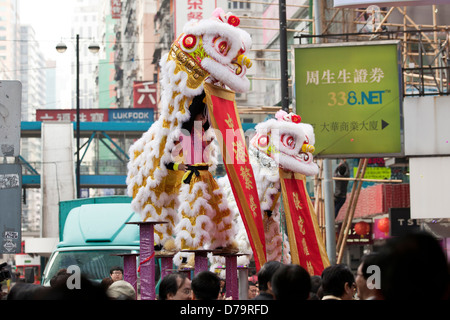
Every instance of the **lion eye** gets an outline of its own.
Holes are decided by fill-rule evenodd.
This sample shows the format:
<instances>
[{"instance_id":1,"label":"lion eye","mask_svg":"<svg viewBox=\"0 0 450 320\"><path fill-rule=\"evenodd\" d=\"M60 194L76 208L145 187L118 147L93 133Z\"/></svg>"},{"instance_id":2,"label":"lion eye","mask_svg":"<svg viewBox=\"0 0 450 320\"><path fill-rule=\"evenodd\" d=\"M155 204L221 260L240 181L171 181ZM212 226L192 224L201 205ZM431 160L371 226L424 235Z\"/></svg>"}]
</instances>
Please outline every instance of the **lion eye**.
<instances>
[{"instance_id":1,"label":"lion eye","mask_svg":"<svg viewBox=\"0 0 450 320\"><path fill-rule=\"evenodd\" d=\"M180 42L181 46L182 44L182 49L183 49L187 52L191 52L195 51L198 45L198 41L196 36L191 34L188 34L184 36Z\"/></svg>"},{"instance_id":2,"label":"lion eye","mask_svg":"<svg viewBox=\"0 0 450 320\"><path fill-rule=\"evenodd\" d=\"M285 134L284 133L281 137L281 141L284 146L288 148L293 149L295 148L295 140L293 136Z\"/></svg>"},{"instance_id":3,"label":"lion eye","mask_svg":"<svg viewBox=\"0 0 450 320\"><path fill-rule=\"evenodd\" d=\"M258 146L261 148L267 148L269 141L269 137L266 135L261 135L258 139Z\"/></svg>"},{"instance_id":4,"label":"lion eye","mask_svg":"<svg viewBox=\"0 0 450 320\"><path fill-rule=\"evenodd\" d=\"M222 55L227 55L229 50L230 50L229 45L227 40L221 37L218 37L214 39L214 47L216 51Z\"/></svg>"}]
</instances>

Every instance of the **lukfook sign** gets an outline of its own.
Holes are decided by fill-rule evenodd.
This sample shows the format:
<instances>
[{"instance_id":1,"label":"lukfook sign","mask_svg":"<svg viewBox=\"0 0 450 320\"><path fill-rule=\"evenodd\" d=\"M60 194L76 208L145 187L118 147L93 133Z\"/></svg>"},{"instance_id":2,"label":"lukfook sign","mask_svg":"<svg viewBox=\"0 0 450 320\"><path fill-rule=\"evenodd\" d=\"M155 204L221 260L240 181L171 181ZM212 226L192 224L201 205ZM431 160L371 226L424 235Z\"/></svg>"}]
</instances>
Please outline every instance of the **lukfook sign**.
<instances>
[{"instance_id":1,"label":"lukfook sign","mask_svg":"<svg viewBox=\"0 0 450 320\"><path fill-rule=\"evenodd\" d=\"M80 121L83 122L150 122L154 121L154 109L148 108L140 108L138 109L128 108L122 109L80 109ZM70 109L57 110L53 109L40 109L36 111L36 121L76 121L76 110Z\"/></svg>"}]
</instances>

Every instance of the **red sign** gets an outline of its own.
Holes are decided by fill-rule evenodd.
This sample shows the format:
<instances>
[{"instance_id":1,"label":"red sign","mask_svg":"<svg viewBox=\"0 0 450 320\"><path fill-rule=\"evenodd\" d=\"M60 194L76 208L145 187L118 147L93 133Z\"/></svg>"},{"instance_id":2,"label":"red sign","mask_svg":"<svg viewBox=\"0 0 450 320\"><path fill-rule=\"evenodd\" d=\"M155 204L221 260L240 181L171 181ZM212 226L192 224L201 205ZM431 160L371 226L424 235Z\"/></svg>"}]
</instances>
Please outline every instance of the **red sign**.
<instances>
[{"instance_id":1,"label":"red sign","mask_svg":"<svg viewBox=\"0 0 450 320\"><path fill-rule=\"evenodd\" d=\"M292 263L301 265L312 275L320 275L324 269L330 265L318 224L316 215L306 189L306 178L304 175L287 171L280 169L280 178L282 190L283 202L286 215L286 221L292 259Z\"/></svg>"},{"instance_id":2,"label":"red sign","mask_svg":"<svg viewBox=\"0 0 450 320\"><path fill-rule=\"evenodd\" d=\"M157 102L156 95L157 91L156 84L150 81L134 81L133 88L133 98L134 102L133 107L136 108L150 108L157 109Z\"/></svg>"},{"instance_id":3,"label":"red sign","mask_svg":"<svg viewBox=\"0 0 450 320\"><path fill-rule=\"evenodd\" d=\"M373 242L373 238L372 240L373 235L372 230L372 223L369 223L369 233L363 235L359 235L356 233L355 226L357 224L352 222L351 226L349 229L346 242L348 245L353 244L372 244ZM338 230L337 229L338 235L342 227L342 224L340 224Z\"/></svg>"},{"instance_id":4,"label":"red sign","mask_svg":"<svg viewBox=\"0 0 450 320\"><path fill-rule=\"evenodd\" d=\"M120 19L121 15L121 0L111 0L111 13L112 19Z\"/></svg>"},{"instance_id":5,"label":"red sign","mask_svg":"<svg viewBox=\"0 0 450 320\"><path fill-rule=\"evenodd\" d=\"M235 104L234 97L234 92L206 83L203 86L206 94L208 108L211 119L212 126L216 129L216 136L222 151L223 159L237 205L247 232L248 238L254 254L255 263L257 271L266 261L266 257L265 236L258 193L253 171L249 159L242 128Z\"/></svg>"},{"instance_id":6,"label":"red sign","mask_svg":"<svg viewBox=\"0 0 450 320\"><path fill-rule=\"evenodd\" d=\"M188 0L187 4L188 6L187 17L188 21L192 19L202 20L203 18L203 0Z\"/></svg>"},{"instance_id":7,"label":"red sign","mask_svg":"<svg viewBox=\"0 0 450 320\"><path fill-rule=\"evenodd\" d=\"M36 121L63 121L76 122L77 119L76 110L72 109L62 110L44 109L46 110L38 109L36 112ZM108 109L80 109L80 122L108 122Z\"/></svg>"}]
</instances>

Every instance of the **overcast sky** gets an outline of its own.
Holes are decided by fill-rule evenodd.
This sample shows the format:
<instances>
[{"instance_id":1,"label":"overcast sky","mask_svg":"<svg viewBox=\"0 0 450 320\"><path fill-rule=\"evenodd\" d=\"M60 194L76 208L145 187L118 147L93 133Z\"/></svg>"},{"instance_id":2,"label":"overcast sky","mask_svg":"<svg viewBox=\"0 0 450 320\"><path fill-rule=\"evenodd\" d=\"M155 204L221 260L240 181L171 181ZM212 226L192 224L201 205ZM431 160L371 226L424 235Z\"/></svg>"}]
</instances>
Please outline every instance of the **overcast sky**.
<instances>
[{"instance_id":1,"label":"overcast sky","mask_svg":"<svg viewBox=\"0 0 450 320\"><path fill-rule=\"evenodd\" d=\"M39 43L41 49L47 59L55 60L57 53L55 49L56 44L62 39L70 37L70 24L72 20L73 4L74 0L20 0L19 4L20 24L30 24L35 31L37 40Z\"/></svg>"}]
</instances>

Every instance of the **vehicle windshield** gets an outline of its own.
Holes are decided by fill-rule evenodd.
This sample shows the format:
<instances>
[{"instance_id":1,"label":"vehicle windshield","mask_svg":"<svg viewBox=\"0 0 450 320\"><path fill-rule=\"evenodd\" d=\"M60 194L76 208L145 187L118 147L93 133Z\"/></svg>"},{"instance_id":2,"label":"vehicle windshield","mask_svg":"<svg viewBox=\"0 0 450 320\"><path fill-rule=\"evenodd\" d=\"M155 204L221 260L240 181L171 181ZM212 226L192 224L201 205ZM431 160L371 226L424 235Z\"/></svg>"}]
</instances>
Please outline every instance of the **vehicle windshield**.
<instances>
[{"instance_id":1,"label":"vehicle windshield","mask_svg":"<svg viewBox=\"0 0 450 320\"><path fill-rule=\"evenodd\" d=\"M91 280L100 281L104 278L109 277L110 268L114 266L121 266L123 269L123 257L116 255L119 254L130 253L130 250L86 250L84 251L60 251L56 252L49 262L44 274L43 285L48 286L50 285L50 281L57 273L61 269L67 268L72 265L77 265L80 269L82 274Z\"/></svg>"}]
</instances>

